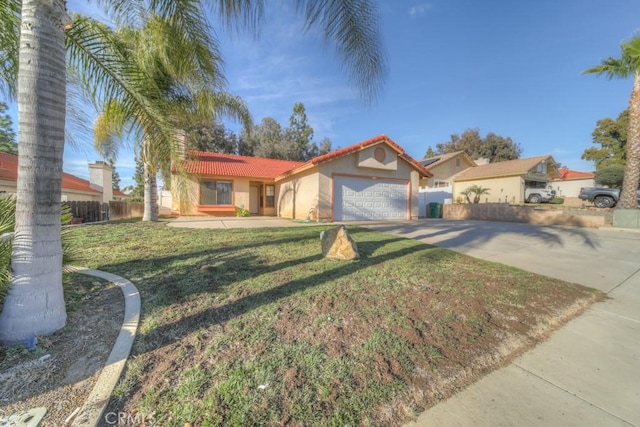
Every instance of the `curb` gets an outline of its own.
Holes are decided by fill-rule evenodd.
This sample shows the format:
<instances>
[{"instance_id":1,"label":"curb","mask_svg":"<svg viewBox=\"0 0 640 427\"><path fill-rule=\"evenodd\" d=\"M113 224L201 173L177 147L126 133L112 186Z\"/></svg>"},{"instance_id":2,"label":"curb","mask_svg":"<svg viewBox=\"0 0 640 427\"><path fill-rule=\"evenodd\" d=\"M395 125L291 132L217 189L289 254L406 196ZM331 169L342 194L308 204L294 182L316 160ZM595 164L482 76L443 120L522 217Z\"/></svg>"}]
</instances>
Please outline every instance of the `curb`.
<instances>
[{"instance_id":1,"label":"curb","mask_svg":"<svg viewBox=\"0 0 640 427\"><path fill-rule=\"evenodd\" d=\"M139 323L140 315L140 297L138 289L128 280L111 273L80 267L68 267L69 271L101 278L118 285L123 293L125 301L125 310L123 324L110 354L87 400L74 420L72 426L98 426L102 415L109 402L111 394L123 370L130 353Z\"/></svg>"}]
</instances>

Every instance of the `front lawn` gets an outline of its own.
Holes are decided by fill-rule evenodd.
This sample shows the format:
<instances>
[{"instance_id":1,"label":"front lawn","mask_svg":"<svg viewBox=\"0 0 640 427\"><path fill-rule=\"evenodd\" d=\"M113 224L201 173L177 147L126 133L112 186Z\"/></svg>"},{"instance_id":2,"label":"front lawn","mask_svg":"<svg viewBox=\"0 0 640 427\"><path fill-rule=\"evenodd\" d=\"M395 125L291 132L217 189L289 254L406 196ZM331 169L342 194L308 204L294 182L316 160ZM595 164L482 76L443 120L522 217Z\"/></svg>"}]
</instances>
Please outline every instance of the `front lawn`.
<instances>
[{"instance_id":1,"label":"front lawn","mask_svg":"<svg viewBox=\"0 0 640 427\"><path fill-rule=\"evenodd\" d=\"M162 223L125 222L82 227L73 231L78 246L83 248L86 266L128 277L141 291L143 313L141 325L127 369L112 398L111 410L145 415L162 425L328 425L399 425L536 344L551 331L601 297L597 291L367 229L348 227L363 258L357 262L332 261L321 258L319 234L326 226L279 229L213 230L171 228Z\"/></svg>"}]
</instances>

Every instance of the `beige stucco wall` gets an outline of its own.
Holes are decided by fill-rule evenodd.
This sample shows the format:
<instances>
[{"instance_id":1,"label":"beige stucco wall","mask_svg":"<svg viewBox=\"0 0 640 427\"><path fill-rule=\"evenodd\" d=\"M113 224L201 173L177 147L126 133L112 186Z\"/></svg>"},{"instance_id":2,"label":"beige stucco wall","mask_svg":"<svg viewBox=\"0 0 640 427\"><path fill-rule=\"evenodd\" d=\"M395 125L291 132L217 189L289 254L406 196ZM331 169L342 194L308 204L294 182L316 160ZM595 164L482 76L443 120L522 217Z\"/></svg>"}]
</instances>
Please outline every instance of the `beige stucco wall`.
<instances>
[{"instance_id":1,"label":"beige stucco wall","mask_svg":"<svg viewBox=\"0 0 640 427\"><path fill-rule=\"evenodd\" d=\"M550 183L554 190L556 190L558 197L578 197L581 188L586 187L595 187L595 183L594 179L580 179L578 180L554 181Z\"/></svg>"},{"instance_id":2,"label":"beige stucco wall","mask_svg":"<svg viewBox=\"0 0 640 427\"><path fill-rule=\"evenodd\" d=\"M91 193L87 192L62 189L61 196L61 201L102 201L102 193ZM0 181L0 192L4 192L2 194L9 194L16 195L16 183L9 181Z\"/></svg>"},{"instance_id":3,"label":"beige stucco wall","mask_svg":"<svg viewBox=\"0 0 640 427\"><path fill-rule=\"evenodd\" d=\"M480 186L484 188L490 188L489 194L481 196L481 204L487 201L491 203L497 203L504 202L506 198L509 203L520 203L524 202L524 184L521 176L510 176L512 177L491 178L466 181L454 181L453 190L453 195L454 201L461 197L461 192L474 185Z\"/></svg>"},{"instance_id":4,"label":"beige stucco wall","mask_svg":"<svg viewBox=\"0 0 640 427\"><path fill-rule=\"evenodd\" d=\"M248 210L250 207L250 186L249 179L243 178L233 178L233 204L238 207L242 207ZM220 178L221 180L224 178Z\"/></svg>"},{"instance_id":5,"label":"beige stucco wall","mask_svg":"<svg viewBox=\"0 0 640 427\"><path fill-rule=\"evenodd\" d=\"M322 164L318 167L319 173L318 220L332 220L333 184L332 176L337 175L346 175L368 177L376 176L382 178L398 179L410 181L411 194L410 199L410 214L411 218L418 218L418 211L419 207L418 203L419 173L403 159L397 158L397 170L388 170L370 167L358 167L359 157L357 152ZM393 156L397 157L397 153L386 145L376 145L384 147L386 151L387 159ZM367 149L373 151L376 146Z\"/></svg>"},{"instance_id":6,"label":"beige stucco wall","mask_svg":"<svg viewBox=\"0 0 640 427\"><path fill-rule=\"evenodd\" d=\"M16 192L16 184L17 183L13 182L0 181L0 192L2 192L2 194L15 194Z\"/></svg>"},{"instance_id":7,"label":"beige stucco wall","mask_svg":"<svg viewBox=\"0 0 640 427\"><path fill-rule=\"evenodd\" d=\"M95 193L95 194L78 191L74 191L68 190L63 189L61 195L62 193L62 200L64 201L66 196L66 201L97 201L102 202L102 193Z\"/></svg>"},{"instance_id":8,"label":"beige stucco wall","mask_svg":"<svg viewBox=\"0 0 640 427\"><path fill-rule=\"evenodd\" d=\"M427 187L431 188L434 187L436 181L447 181L452 182L453 177L474 165L463 156L456 156L441 164L431 167L427 166L427 168L434 176L431 178L422 179L420 183L421 187ZM460 165L456 167L456 159L460 159Z\"/></svg>"},{"instance_id":9,"label":"beige stucco wall","mask_svg":"<svg viewBox=\"0 0 640 427\"><path fill-rule=\"evenodd\" d=\"M171 193L172 199L172 210L180 212L181 215L191 215L208 214L205 212L199 212L197 208L199 204L200 196L200 180L197 178L184 178L184 186L186 193L182 195L188 197L188 201L181 210L180 203L180 195L178 191L178 177L174 175L172 178L172 189ZM250 198L249 194L250 182L249 178L233 178L221 176L209 176L201 178L203 180L209 180L232 181L233 197L232 202L234 206L249 209L250 203Z\"/></svg>"},{"instance_id":10,"label":"beige stucco wall","mask_svg":"<svg viewBox=\"0 0 640 427\"><path fill-rule=\"evenodd\" d=\"M312 169L279 181L276 186L276 204L278 211L278 215L284 218L305 219L309 217L314 220L318 220L317 212L319 199L319 177L317 167Z\"/></svg>"}]
</instances>

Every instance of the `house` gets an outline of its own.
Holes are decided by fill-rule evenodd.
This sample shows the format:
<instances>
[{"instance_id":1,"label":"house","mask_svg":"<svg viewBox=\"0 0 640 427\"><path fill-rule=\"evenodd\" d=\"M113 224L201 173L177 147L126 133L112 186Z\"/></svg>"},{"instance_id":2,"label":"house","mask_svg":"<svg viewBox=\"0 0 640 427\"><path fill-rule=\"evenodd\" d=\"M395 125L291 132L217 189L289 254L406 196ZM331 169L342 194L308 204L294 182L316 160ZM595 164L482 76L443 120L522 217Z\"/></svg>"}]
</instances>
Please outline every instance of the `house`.
<instances>
[{"instance_id":1,"label":"house","mask_svg":"<svg viewBox=\"0 0 640 427\"><path fill-rule=\"evenodd\" d=\"M320 221L375 220L409 219L418 217L418 191L420 179L432 176L427 169L408 155L400 146L384 134L312 159L306 162L298 162L204 152L187 152L182 166L186 174L183 194L192 194L191 200L180 200L180 195L174 190L172 208L182 215L212 214L217 216L234 215L238 207L247 209L253 214ZM172 178L178 181L177 167ZM172 189L180 187L174 182Z\"/></svg>"},{"instance_id":2,"label":"house","mask_svg":"<svg viewBox=\"0 0 640 427\"><path fill-rule=\"evenodd\" d=\"M489 189L489 194L482 196L482 202L493 202L524 203L524 188L545 188L551 184L552 180L558 176L556 164L551 155L544 155L535 157L486 164L467 169L453 178L453 190L454 198L458 198L464 190L471 186L476 185Z\"/></svg>"},{"instance_id":3,"label":"house","mask_svg":"<svg viewBox=\"0 0 640 427\"><path fill-rule=\"evenodd\" d=\"M453 178L468 168L476 166L476 163L467 156L463 150L426 158L419 162L424 166L434 175L429 178L422 179L420 183L420 188L445 188L452 187Z\"/></svg>"},{"instance_id":4,"label":"house","mask_svg":"<svg viewBox=\"0 0 640 427\"><path fill-rule=\"evenodd\" d=\"M426 158L420 161L421 164L429 169L433 176L429 178L425 178L420 181L419 200L419 210L420 216L427 216L427 207L429 203L443 203L447 200L453 200L453 178L470 167L476 166L476 163L467 156L464 151L459 151Z\"/></svg>"},{"instance_id":5,"label":"house","mask_svg":"<svg viewBox=\"0 0 640 427\"><path fill-rule=\"evenodd\" d=\"M558 178L554 179L552 183L553 188L559 197L578 197L581 188L586 187L596 187L595 178L595 174L591 172L582 172L570 170L566 168L560 168Z\"/></svg>"},{"instance_id":6,"label":"house","mask_svg":"<svg viewBox=\"0 0 640 427\"><path fill-rule=\"evenodd\" d=\"M123 199L129 196L125 193L112 189L111 185L112 181L112 169L106 163L97 161L97 163L89 164L90 180L86 180L64 172L62 178L62 201L93 201L106 202L117 199ZM5 194L15 194L17 185L18 156L12 154L0 152L0 193Z\"/></svg>"}]
</instances>

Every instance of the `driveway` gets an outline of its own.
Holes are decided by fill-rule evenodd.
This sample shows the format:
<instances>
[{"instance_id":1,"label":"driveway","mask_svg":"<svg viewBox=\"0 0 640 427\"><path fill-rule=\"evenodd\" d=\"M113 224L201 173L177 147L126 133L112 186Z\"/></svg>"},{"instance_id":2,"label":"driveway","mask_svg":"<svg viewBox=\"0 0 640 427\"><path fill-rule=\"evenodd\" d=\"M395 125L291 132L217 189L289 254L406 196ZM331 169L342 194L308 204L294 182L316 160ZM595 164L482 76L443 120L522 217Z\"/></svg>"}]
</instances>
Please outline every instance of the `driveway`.
<instances>
[{"instance_id":1,"label":"driveway","mask_svg":"<svg viewBox=\"0 0 640 427\"><path fill-rule=\"evenodd\" d=\"M412 426L640 426L640 234L616 230L534 226L526 224L473 221L454 221L429 219L400 223L372 225L367 227L414 239L491 261L499 262L537 273L596 288L608 294L609 299L593 305L588 311L553 334L550 339L518 358L508 366L490 374L453 397L424 412Z\"/></svg>"}]
</instances>

